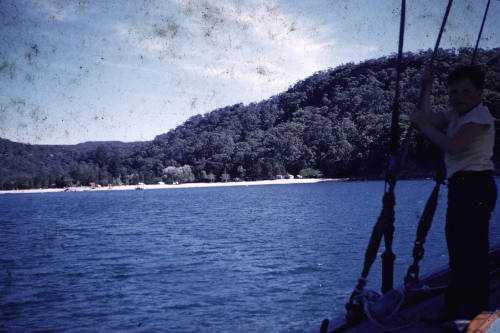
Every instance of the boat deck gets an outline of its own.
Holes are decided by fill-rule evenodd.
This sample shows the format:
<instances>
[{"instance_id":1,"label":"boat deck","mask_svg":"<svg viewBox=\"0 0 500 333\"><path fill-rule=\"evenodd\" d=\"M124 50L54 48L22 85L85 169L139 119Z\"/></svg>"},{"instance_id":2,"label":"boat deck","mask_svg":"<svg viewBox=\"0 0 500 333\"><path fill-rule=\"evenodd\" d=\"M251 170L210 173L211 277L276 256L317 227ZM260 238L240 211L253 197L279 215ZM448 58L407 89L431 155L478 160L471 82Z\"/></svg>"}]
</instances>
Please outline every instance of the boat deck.
<instances>
[{"instance_id":1,"label":"boat deck","mask_svg":"<svg viewBox=\"0 0 500 333\"><path fill-rule=\"evenodd\" d=\"M386 323L387 327L393 327L407 325L407 327L396 330L390 330L393 332L406 332L410 333L423 332L429 333L438 332L448 332L443 327L444 322L434 321L427 321L421 318L430 318L434 317L444 309L444 296L443 292L434 292L434 294L421 294L417 297L413 296L408 297L398 313L393 316L394 321ZM490 251L489 265L490 269L490 309L500 309L500 244ZM351 333L356 332L388 332L374 322L368 319L353 325L347 323L344 316L342 316L330 321L327 331L329 333L347 332ZM420 286L426 285L430 287L447 286L449 279L449 268L444 268L431 274L427 275L421 279ZM311 333L320 333L319 327L311 331Z\"/></svg>"}]
</instances>

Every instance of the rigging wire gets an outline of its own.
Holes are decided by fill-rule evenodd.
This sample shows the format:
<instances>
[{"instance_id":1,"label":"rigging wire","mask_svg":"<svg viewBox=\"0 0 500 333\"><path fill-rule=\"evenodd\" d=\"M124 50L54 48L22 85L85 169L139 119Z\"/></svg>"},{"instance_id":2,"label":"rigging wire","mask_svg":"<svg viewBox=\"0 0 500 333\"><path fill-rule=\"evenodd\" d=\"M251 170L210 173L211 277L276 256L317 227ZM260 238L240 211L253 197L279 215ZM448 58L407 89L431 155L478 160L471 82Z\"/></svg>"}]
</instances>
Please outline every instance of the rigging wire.
<instances>
[{"instance_id":1,"label":"rigging wire","mask_svg":"<svg viewBox=\"0 0 500 333\"><path fill-rule=\"evenodd\" d=\"M473 54L471 61L471 65L473 65L474 64L478 48L484 26L491 0L488 0L487 5L485 11L480 29L478 36Z\"/></svg>"},{"instance_id":2,"label":"rigging wire","mask_svg":"<svg viewBox=\"0 0 500 333\"><path fill-rule=\"evenodd\" d=\"M429 61L429 67L433 68L432 67L437 54L441 39L447 20L451 7L453 0L449 0L442 22L440 29L431 58ZM400 156L400 159L398 165L400 169L404 164L405 166L411 136L414 129L412 122L407 131L404 139ZM421 89L418 101L417 102L417 108L421 109L423 98L423 89Z\"/></svg>"},{"instance_id":3,"label":"rigging wire","mask_svg":"<svg viewBox=\"0 0 500 333\"><path fill-rule=\"evenodd\" d=\"M362 297L370 268L376 257L382 236L385 238L386 251L382 256L383 265L382 270L383 275L382 288L383 293L387 292L392 288L394 255L391 248L394 229L394 208L395 202L394 189L399 172L406 159L410 139L413 128L411 123L408 129L405 138L402 151L398 157L398 144L399 130L398 126L399 116L399 85L404 32L405 10L405 0L402 0L400 30L400 37L398 51L396 88L392 118L390 150L391 156L387 170L383 201L383 209L373 229L365 255L365 259L362 273L346 307L346 319L350 322L354 322L363 317L363 302ZM419 222L414 250L414 263L409 269L405 281L405 288L409 287L411 282L418 282L418 262L423 256L423 244L428 231L431 225L437 203L437 196L440 185L444 183L445 172L443 168L436 173L435 179L436 184L428 200L422 217ZM436 57L453 0L449 0L434 49L429 64L431 68ZM470 65L474 63L487 14L491 0L488 1ZM422 88L417 105L421 109L423 101L423 90ZM324 321L322 326L327 326L328 322Z\"/></svg>"},{"instance_id":4,"label":"rigging wire","mask_svg":"<svg viewBox=\"0 0 500 333\"><path fill-rule=\"evenodd\" d=\"M442 23L434 49L430 62L431 67L432 65L432 64L435 58L436 57L440 42L447 20L450 10L453 0L449 0Z\"/></svg>"},{"instance_id":5,"label":"rigging wire","mask_svg":"<svg viewBox=\"0 0 500 333\"><path fill-rule=\"evenodd\" d=\"M394 190L397 178L399 138L399 114L400 82L402 67L402 59L404 39L406 8L406 2L402 1L401 9L399 37L396 75L396 83L391 126L390 151L391 156L386 176L385 194L383 199L385 212L382 213L385 215L383 226L383 234L385 247L385 251L382 255L382 292L385 293L393 288L393 268L395 256L392 250L392 245L394 230L394 213L395 199ZM387 192L387 184L390 186Z\"/></svg>"},{"instance_id":6,"label":"rigging wire","mask_svg":"<svg viewBox=\"0 0 500 333\"><path fill-rule=\"evenodd\" d=\"M355 320L360 317L363 312L362 302L360 299L367 281L367 277L370 269L376 257L383 234L389 243L385 254L386 268L389 261L394 261L394 255L391 249L394 217L394 190L396 179L395 177L398 145L398 140L399 100L399 84L402 55L406 6L406 1L402 0L401 9L400 32L398 47L398 58L396 88L392 121L391 128L391 156L386 175L386 186L383 198L383 209L373 229L367 249L365 253L365 258L362 273L357 285L351 295L349 301L346 305L347 314L346 315L348 321Z\"/></svg>"},{"instance_id":7,"label":"rigging wire","mask_svg":"<svg viewBox=\"0 0 500 333\"><path fill-rule=\"evenodd\" d=\"M398 128L399 108L398 104L399 96L398 80L396 84L395 108L392 119L391 130L391 156L386 176L386 181L385 192L383 198L383 208L373 229L365 255L365 259L361 276L346 306L348 321L353 321L360 316L363 310L359 297L362 293L367 281L367 277L370 269L376 257L380 244L382 236L384 236L386 247L386 251L383 255L383 274L382 293L386 292L392 288L393 281L393 264L395 256L392 252L391 246L394 229L394 208L395 202L394 189L401 164L404 158L398 158L397 150L398 146ZM405 0L402 0L400 30L400 37L398 51L398 61L397 80L399 79L401 69L400 64L402 52L405 12ZM440 42L453 0L449 0L435 46L433 54L430 61L431 65L436 56ZM412 125L408 130L403 149L404 157L406 157ZM419 103L423 99L419 97Z\"/></svg>"},{"instance_id":8,"label":"rigging wire","mask_svg":"<svg viewBox=\"0 0 500 333\"><path fill-rule=\"evenodd\" d=\"M435 176L435 186L430 196L427 201L423 212L418 224L417 234L413 250L413 262L410 266L404 279L406 289L411 288L411 286L419 281L419 261L424 257L424 250L423 245L426 239L427 234L432 224L432 220L437 206L437 197L440 185L444 183L445 175L446 171L442 162L441 165ZM475 60L485 21L487 16L490 0L488 0L480 29L470 65L474 65Z\"/></svg>"}]
</instances>

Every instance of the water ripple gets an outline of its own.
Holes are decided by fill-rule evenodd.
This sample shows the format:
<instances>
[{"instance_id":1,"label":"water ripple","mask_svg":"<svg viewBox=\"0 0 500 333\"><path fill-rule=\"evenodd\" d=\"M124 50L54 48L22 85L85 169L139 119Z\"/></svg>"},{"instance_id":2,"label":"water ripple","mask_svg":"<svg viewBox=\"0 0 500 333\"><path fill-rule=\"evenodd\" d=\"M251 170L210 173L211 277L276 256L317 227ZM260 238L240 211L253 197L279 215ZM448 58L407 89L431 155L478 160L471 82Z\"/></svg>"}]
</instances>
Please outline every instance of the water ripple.
<instances>
[{"instance_id":1,"label":"water ripple","mask_svg":"<svg viewBox=\"0 0 500 333\"><path fill-rule=\"evenodd\" d=\"M33 331L72 332L106 331L184 332L305 332L324 317L341 313L361 271L368 238L381 206L382 182L352 182L301 185L135 191L59 193L2 196L0 205L0 331L17 332ZM395 280L401 281L411 257L411 245L416 231L416 214L433 185L431 181L409 181L398 184L397 218L394 248L397 254ZM438 208L436 220L428 240L423 265L427 271L447 262L443 231L444 205ZM375 289L380 282L380 262L376 260L369 277L369 287ZM492 223L492 238L500 235L500 224ZM500 221L498 207L491 221Z\"/></svg>"}]
</instances>

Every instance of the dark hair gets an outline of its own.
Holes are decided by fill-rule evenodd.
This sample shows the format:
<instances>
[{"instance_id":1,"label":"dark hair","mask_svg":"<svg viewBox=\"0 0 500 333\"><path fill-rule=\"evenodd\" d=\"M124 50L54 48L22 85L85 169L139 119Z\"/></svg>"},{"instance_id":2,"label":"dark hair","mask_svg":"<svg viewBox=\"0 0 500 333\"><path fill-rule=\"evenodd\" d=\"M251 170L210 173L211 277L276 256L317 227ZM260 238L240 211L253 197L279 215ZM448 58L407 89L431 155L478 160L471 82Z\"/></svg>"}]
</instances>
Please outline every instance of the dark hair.
<instances>
[{"instance_id":1,"label":"dark hair","mask_svg":"<svg viewBox=\"0 0 500 333\"><path fill-rule=\"evenodd\" d=\"M448 79L448 85L452 84L465 79L470 79L478 89L483 89L485 79L485 75L482 71L478 66L468 65L470 66L460 66L456 68L449 74Z\"/></svg>"}]
</instances>

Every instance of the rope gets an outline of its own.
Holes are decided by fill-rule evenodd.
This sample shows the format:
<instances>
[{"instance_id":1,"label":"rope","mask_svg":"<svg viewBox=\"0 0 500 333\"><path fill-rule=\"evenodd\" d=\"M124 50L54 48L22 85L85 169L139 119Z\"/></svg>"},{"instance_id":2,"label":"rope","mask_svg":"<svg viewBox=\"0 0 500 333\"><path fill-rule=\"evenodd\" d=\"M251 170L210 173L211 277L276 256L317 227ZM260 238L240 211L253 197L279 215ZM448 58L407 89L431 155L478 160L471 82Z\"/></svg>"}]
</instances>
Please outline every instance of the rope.
<instances>
[{"instance_id":1,"label":"rope","mask_svg":"<svg viewBox=\"0 0 500 333\"><path fill-rule=\"evenodd\" d=\"M383 207L372 232L366 252L362 273L346 307L346 318L348 322L353 323L361 319L364 313L376 326L387 331L404 329L415 324L419 320L396 327L390 327L380 322L371 313L367 295L375 293L370 291L364 291L369 271L376 257L382 237L384 235L386 251L382 256L383 261L382 272L383 277L382 293L392 290L393 282L393 265L395 256L392 252L392 243L394 228L394 208L395 202L394 189L401 166L405 164L410 139L413 129L413 124L410 124L405 137L402 151L398 159L399 117L399 86L401 71L402 53L404 37L405 14L406 2L402 0L399 42L398 49L396 86L391 126L390 151L391 155L387 169L383 200ZM444 181L445 175L444 167L435 176L436 184L427 202L417 230L417 237L413 251L414 263L409 267L405 282L405 292L434 291L442 291L445 286L440 286L432 288L425 286L418 288L409 287L411 283L418 281L418 263L423 257L424 252L423 245L431 225L436 208L439 188ZM430 66L432 66L437 54L440 42L453 0L449 0L433 52L430 61ZM472 59L473 65L489 6L490 0L488 2ZM397 305L386 318L391 318L404 303L404 293L400 293L401 297ZM321 325L321 332L326 331L329 323L326 318ZM417 106L422 107L424 93L422 88Z\"/></svg>"},{"instance_id":2,"label":"rope","mask_svg":"<svg viewBox=\"0 0 500 333\"><path fill-rule=\"evenodd\" d=\"M434 48L433 53L429 62L431 68L436 57L440 43L441 38L444 30L451 7L453 0L449 0L442 22ZM409 146L410 138L414 129L412 122L407 131L405 136L399 164L400 167L405 165ZM417 102L417 108L421 109L424 91L425 90L421 89L419 98Z\"/></svg>"},{"instance_id":3,"label":"rope","mask_svg":"<svg viewBox=\"0 0 500 333\"><path fill-rule=\"evenodd\" d=\"M405 288L412 284L418 282L419 266L419 261L423 258L424 252L423 244L424 244L428 232L431 226L437 203L437 197L440 185L444 183L445 172L443 164L435 176L435 186L427 202L423 213L418 224L417 235L414 245L413 252L413 264L408 269L407 274L404 279L405 283ZM472 66L474 63L479 43L490 4L490 0L488 0L476 44L471 61ZM447 11L448 11L451 1L450 2Z\"/></svg>"},{"instance_id":4,"label":"rope","mask_svg":"<svg viewBox=\"0 0 500 333\"><path fill-rule=\"evenodd\" d=\"M453 0L449 0L445 13L442 23L434 49L430 62L432 64L437 54L438 49L442 35L443 34L446 23L450 10Z\"/></svg>"},{"instance_id":5,"label":"rope","mask_svg":"<svg viewBox=\"0 0 500 333\"><path fill-rule=\"evenodd\" d=\"M398 49L397 66L396 70L397 74L396 81L395 94L393 104L393 108L391 128L391 132L390 151L392 155L397 156L398 152L398 148L399 130L398 126L399 118L399 108L400 84L401 69L402 57L404 38L405 16L406 8L406 3L404 0L402 1L401 12L400 27Z\"/></svg>"},{"instance_id":6,"label":"rope","mask_svg":"<svg viewBox=\"0 0 500 333\"><path fill-rule=\"evenodd\" d=\"M445 169L443 164L435 176L435 185L432 192L427 201L423 212L418 224L416 239L414 243L413 254L413 263L408 269L407 273L404 279L405 287L406 287L419 281L418 275L419 273L419 263L424 255L424 251L423 244L425 243L426 237L431 226L436 209L438 200L438 196L440 185L444 183L445 173Z\"/></svg>"},{"instance_id":7,"label":"rope","mask_svg":"<svg viewBox=\"0 0 500 333\"><path fill-rule=\"evenodd\" d=\"M399 311L400 307L404 304L405 300L405 294L397 290L392 290L399 296L399 300L391 310L389 314L385 315L381 318L377 318L371 311L370 306L375 304L382 297L373 291L369 290L364 292L361 296L363 307L364 313L371 322L376 326L380 328L385 331L395 331L408 328L416 324L420 320L414 320L401 325L389 325L387 322L391 320L394 315Z\"/></svg>"},{"instance_id":8,"label":"rope","mask_svg":"<svg viewBox=\"0 0 500 333\"><path fill-rule=\"evenodd\" d=\"M405 287L409 286L410 284L418 282L419 266L419 261L423 258L424 252L423 244L424 244L428 232L432 224L433 217L436 209L439 189L440 185L444 183L445 173L444 167L441 167L435 176L435 186L430 196L427 201L422 215L419 222L417 232L417 238L414 243L413 254L413 263L408 269L407 274L405 277ZM431 67L436 57L440 42L452 4L452 0L449 0L438 36L436 42L433 53L429 62ZM410 124L405 137L401 154L400 166L405 165L407 156L410 139L414 128L413 124ZM424 91L423 87L420 91L420 95L417 104L417 108L422 108L424 96Z\"/></svg>"},{"instance_id":9,"label":"rope","mask_svg":"<svg viewBox=\"0 0 500 333\"><path fill-rule=\"evenodd\" d=\"M471 63L472 66L474 64L478 48L479 43L482 33L485 22L487 15L490 3L491 0L488 0L487 5L485 11L480 29L476 43L472 58Z\"/></svg>"},{"instance_id":10,"label":"rope","mask_svg":"<svg viewBox=\"0 0 500 333\"><path fill-rule=\"evenodd\" d=\"M383 279L382 292L386 292L392 288L394 254L392 252L392 241L394 229L394 209L395 201L394 190L401 163L405 161L408 149L410 134L411 136L412 126L408 129L405 140L402 154L398 160L397 154L398 146L399 93L399 83L404 35L404 28L406 1L402 0L400 28L400 35L398 47L398 55L397 74L396 91L394 103L394 108L391 126L391 155L386 175L385 192L383 198L383 207L376 224L373 229L368 247L365 255L365 259L362 274L346 306L347 313L346 317L348 321L352 321L359 317L362 311L361 305L357 301L358 297L363 290L370 269L376 257L380 245L382 234L385 239L386 250L383 256ZM431 64L436 56L437 52L451 6L453 0L449 0L431 59Z\"/></svg>"},{"instance_id":11,"label":"rope","mask_svg":"<svg viewBox=\"0 0 500 333\"><path fill-rule=\"evenodd\" d=\"M414 127L411 123L406 135L400 157L398 160L398 140L399 102L399 82L401 71L401 62L404 33L405 11L405 3L403 0L402 5L402 10L400 26L400 36L398 52L397 77L396 84L396 89L391 127L391 160L389 164L388 172L386 178L386 187L389 183L389 192L393 193L398 174L402 166L406 161L410 139ZM393 288L393 264L395 257L392 251L392 240L394 229L393 225L394 217L392 221L386 230L384 230L384 237L386 250L382 257L383 261L382 276L382 292L384 293ZM431 67L436 57L440 43L451 7L453 0L449 0L442 22L430 61ZM421 89L417 107L421 109L424 90ZM430 220L431 224L434 212L431 213Z\"/></svg>"},{"instance_id":12,"label":"rope","mask_svg":"<svg viewBox=\"0 0 500 333\"><path fill-rule=\"evenodd\" d=\"M376 257L382 237L384 235L386 240L385 265L385 271L390 273L390 269L386 268L394 261L394 255L391 248L392 244L392 236L394 229L393 225L394 221L394 207L395 203L394 194L396 165L398 145L399 97L399 86L404 36L405 13L406 1L402 0L401 11L400 32L398 49L396 88L391 127L391 138L390 145L391 157L386 174L385 192L383 198L383 208L372 231L368 247L365 254L365 258L362 273L357 285L351 296L349 301L346 305L348 319L359 316L362 310L359 303L357 303L357 298L363 291L369 271Z\"/></svg>"},{"instance_id":13,"label":"rope","mask_svg":"<svg viewBox=\"0 0 500 333\"><path fill-rule=\"evenodd\" d=\"M385 251L382 255L382 287L381 289L384 294L393 288L393 269L395 256L392 250L392 245L394 230L394 213L395 199L394 190L397 178L396 174L398 167L397 162L399 139L399 112L400 84L404 38L405 21L406 5L406 1L403 0L401 6L400 29L399 33L398 52L396 74L397 72L396 84L391 125L390 149L391 159L386 174L386 190L383 200L384 207L381 215L382 221ZM377 250L380 243L378 240ZM387 185L389 185L389 189L387 192Z\"/></svg>"},{"instance_id":14,"label":"rope","mask_svg":"<svg viewBox=\"0 0 500 333\"><path fill-rule=\"evenodd\" d=\"M405 15L406 1L402 0L401 12L400 31L398 51L396 89L391 126L391 134L390 149L391 155L387 169L382 211L372 231L369 244L365 255L365 259L361 277L346 306L347 312L346 317L348 321L352 321L359 317L362 310L361 304L359 304L358 297L363 291L369 271L376 257L380 244L382 236L384 236L386 250L382 256L382 292L385 293L393 288L393 265L395 257L392 251L392 243L394 228L394 209L395 201L394 190L400 168L406 158L412 129L411 125L407 131L402 153L398 159L398 143L399 131L398 127L399 115L399 83L401 71L402 51L403 47ZM430 62L432 64L436 56L440 42L453 0L449 0L438 36ZM418 102L420 107L423 94L421 90L421 95Z\"/></svg>"}]
</instances>

